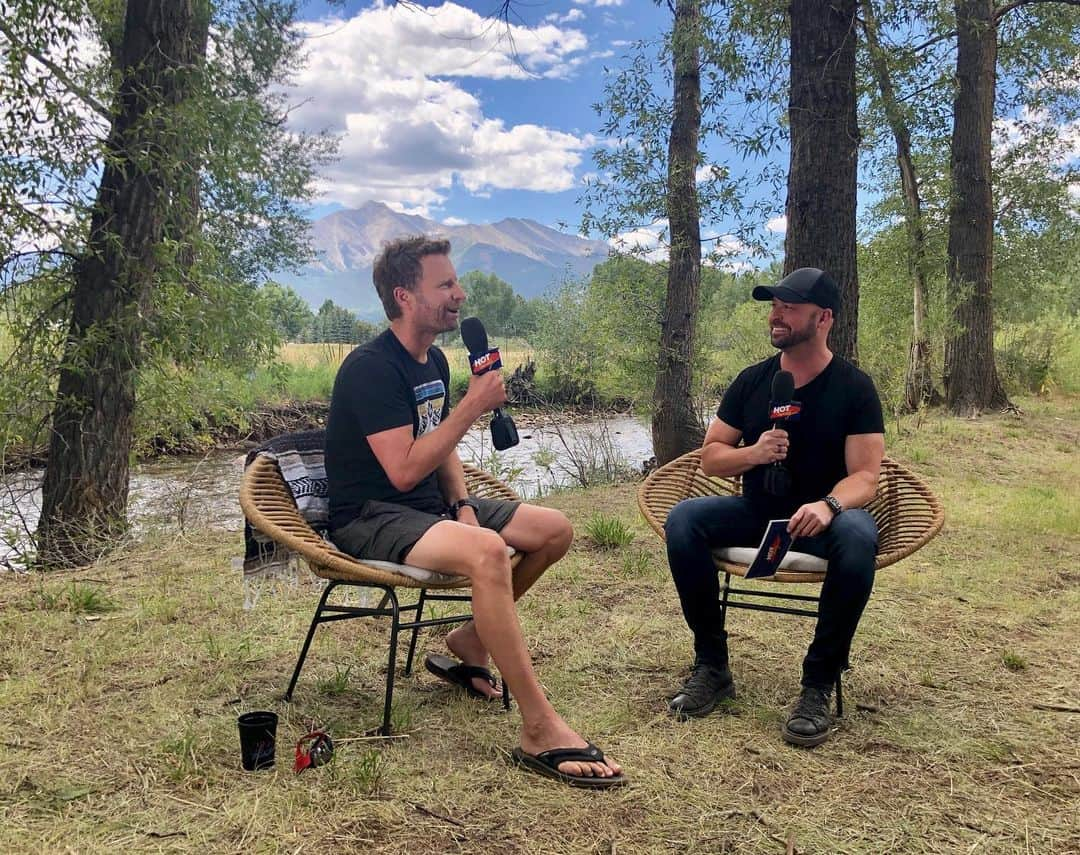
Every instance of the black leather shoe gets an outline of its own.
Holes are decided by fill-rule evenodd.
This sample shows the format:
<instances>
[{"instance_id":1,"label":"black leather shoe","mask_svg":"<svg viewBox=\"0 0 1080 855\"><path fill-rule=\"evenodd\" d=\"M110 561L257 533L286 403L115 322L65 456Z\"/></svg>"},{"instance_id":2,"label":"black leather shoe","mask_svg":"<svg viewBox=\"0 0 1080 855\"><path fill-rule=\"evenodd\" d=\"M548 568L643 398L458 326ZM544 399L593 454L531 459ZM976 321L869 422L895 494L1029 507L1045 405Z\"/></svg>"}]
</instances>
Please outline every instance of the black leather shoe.
<instances>
[{"instance_id":1,"label":"black leather shoe","mask_svg":"<svg viewBox=\"0 0 1080 855\"><path fill-rule=\"evenodd\" d=\"M790 744L806 747L817 746L828 739L832 722L830 711L831 701L831 693L814 687L804 687L782 730L783 739Z\"/></svg>"},{"instance_id":2,"label":"black leather shoe","mask_svg":"<svg viewBox=\"0 0 1080 855\"><path fill-rule=\"evenodd\" d=\"M703 717L712 712L720 701L735 699L736 691L730 671L726 667L722 668L697 658L690 676L681 690L669 703L669 711L680 720L686 720L691 717Z\"/></svg>"}]
</instances>

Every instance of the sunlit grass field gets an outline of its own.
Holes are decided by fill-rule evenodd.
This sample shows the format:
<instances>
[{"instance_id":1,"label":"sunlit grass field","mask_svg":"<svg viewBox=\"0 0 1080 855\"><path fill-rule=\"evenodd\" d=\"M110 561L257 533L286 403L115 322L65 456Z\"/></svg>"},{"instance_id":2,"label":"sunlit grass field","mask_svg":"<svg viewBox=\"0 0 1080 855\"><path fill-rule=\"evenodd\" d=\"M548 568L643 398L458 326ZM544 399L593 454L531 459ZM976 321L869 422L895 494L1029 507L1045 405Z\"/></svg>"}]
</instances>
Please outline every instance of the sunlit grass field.
<instances>
[{"instance_id":1,"label":"sunlit grass field","mask_svg":"<svg viewBox=\"0 0 1080 855\"><path fill-rule=\"evenodd\" d=\"M729 711L684 724L669 719L664 707L690 666L691 645L666 568L663 547L635 510L635 484L557 493L542 500L568 514L578 535L572 550L519 604L524 630L542 683L565 718L624 764L631 786L608 793L579 792L516 770L508 762L520 716L463 697L422 670L398 681L394 705L395 741L365 739L380 718L387 626L364 619L320 627L291 705L280 701L318 596L318 587L287 588L243 610L240 575L228 562L243 551L239 531L165 529L82 572L44 576L0 576L0 851L515 853L1076 853L1080 848L1080 757L1076 745L1080 692L1080 398L1019 399L1023 413L970 420L931 415L888 424L888 453L924 476L946 506L946 527L930 545L880 573L854 645L845 691L846 713L827 744L811 751L786 746L778 735L785 708L795 693L811 622L795 617L743 611L730 615L732 665L740 696ZM279 712L277 769L253 774L240 771L236 714L254 708ZM338 744L333 764L296 775L291 770L293 745L314 721L329 728ZM421 651L446 652L438 630L421 635Z\"/></svg>"},{"instance_id":2,"label":"sunlit grass field","mask_svg":"<svg viewBox=\"0 0 1080 855\"><path fill-rule=\"evenodd\" d=\"M347 344L311 343L287 343L280 349L280 359L286 365L306 368L329 367L335 371L355 345ZM534 350L524 339L501 340L495 337L491 337L490 345L499 347L504 366L510 370L534 357ZM448 345L439 345L447 357L453 372L468 370L467 352L463 345L456 343Z\"/></svg>"}]
</instances>

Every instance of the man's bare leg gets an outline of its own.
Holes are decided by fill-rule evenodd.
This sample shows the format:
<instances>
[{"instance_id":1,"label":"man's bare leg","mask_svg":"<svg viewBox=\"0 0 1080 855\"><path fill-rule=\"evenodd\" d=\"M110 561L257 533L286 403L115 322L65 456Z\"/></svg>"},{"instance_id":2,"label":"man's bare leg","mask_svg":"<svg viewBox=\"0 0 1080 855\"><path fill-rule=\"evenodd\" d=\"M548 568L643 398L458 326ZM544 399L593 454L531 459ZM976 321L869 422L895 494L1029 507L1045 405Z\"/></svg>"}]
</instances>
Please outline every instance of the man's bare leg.
<instances>
[{"instance_id":1,"label":"man's bare leg","mask_svg":"<svg viewBox=\"0 0 1080 855\"><path fill-rule=\"evenodd\" d=\"M568 519L560 512L553 509L523 504L515 512L510 521L499 534L505 542L525 555L513 570L513 596L516 601L542 576L546 569L562 558L569 549L573 539L573 529ZM446 635L447 648L465 664L487 668L489 664L488 650L480 640L472 620ZM499 694L499 690L480 678L474 678L472 685L480 692L491 697Z\"/></svg>"},{"instance_id":2,"label":"man's bare leg","mask_svg":"<svg viewBox=\"0 0 1080 855\"><path fill-rule=\"evenodd\" d=\"M406 563L436 571L460 573L468 576L472 583L473 614L476 632L485 649L490 651L503 677L516 699L522 717L521 748L532 755L555 748L583 747L588 743L569 727L550 704L538 682L522 634L514 603L510 563L505 551L505 543L495 532L450 521L442 521L433 526L414 546L405 558ZM607 777L620 773L621 767L612 760L603 763L565 762L558 767L565 774Z\"/></svg>"}]
</instances>

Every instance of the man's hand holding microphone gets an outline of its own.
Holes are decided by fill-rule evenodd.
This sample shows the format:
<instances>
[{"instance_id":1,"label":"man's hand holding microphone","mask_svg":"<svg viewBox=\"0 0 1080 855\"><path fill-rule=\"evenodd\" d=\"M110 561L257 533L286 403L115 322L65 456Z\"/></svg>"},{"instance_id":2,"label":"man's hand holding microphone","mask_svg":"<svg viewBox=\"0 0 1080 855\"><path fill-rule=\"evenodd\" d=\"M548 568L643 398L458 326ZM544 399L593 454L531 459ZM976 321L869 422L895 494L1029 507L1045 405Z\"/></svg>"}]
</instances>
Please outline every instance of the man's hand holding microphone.
<instances>
[{"instance_id":1,"label":"man's hand holding microphone","mask_svg":"<svg viewBox=\"0 0 1080 855\"><path fill-rule=\"evenodd\" d=\"M494 410L490 426L493 445L496 450L505 450L518 444L519 438L516 427L511 417L500 408L507 398L500 370L502 365L498 348L490 349L485 328L479 318L472 317L463 319L461 325L462 338L469 353L471 376L467 395L472 395L475 388L478 395L492 395L481 399L487 404L484 408Z\"/></svg>"},{"instance_id":2,"label":"man's hand holding microphone","mask_svg":"<svg viewBox=\"0 0 1080 855\"><path fill-rule=\"evenodd\" d=\"M794 400L794 378L790 372L781 370L774 375L771 390L770 419L774 427L762 433L753 447L755 464L769 466L765 478L765 490L776 496L789 495L791 488L791 475L782 462L787 456L790 445L787 427L789 420L797 419L801 410L801 404ZM829 527L834 515L833 511L823 500L802 505L792 514L787 528L793 538L815 536Z\"/></svg>"},{"instance_id":3,"label":"man's hand holding microphone","mask_svg":"<svg viewBox=\"0 0 1080 855\"><path fill-rule=\"evenodd\" d=\"M755 444L751 448L751 454L750 461L755 465L766 465L782 461L786 458L789 445L788 432L782 428L772 428L762 433Z\"/></svg>"},{"instance_id":4,"label":"man's hand holding microphone","mask_svg":"<svg viewBox=\"0 0 1080 855\"><path fill-rule=\"evenodd\" d=\"M489 371L482 374L472 374L469 379L466 395L476 406L481 411L493 411L505 404L507 400L507 395L504 382L501 373L497 371Z\"/></svg>"}]
</instances>

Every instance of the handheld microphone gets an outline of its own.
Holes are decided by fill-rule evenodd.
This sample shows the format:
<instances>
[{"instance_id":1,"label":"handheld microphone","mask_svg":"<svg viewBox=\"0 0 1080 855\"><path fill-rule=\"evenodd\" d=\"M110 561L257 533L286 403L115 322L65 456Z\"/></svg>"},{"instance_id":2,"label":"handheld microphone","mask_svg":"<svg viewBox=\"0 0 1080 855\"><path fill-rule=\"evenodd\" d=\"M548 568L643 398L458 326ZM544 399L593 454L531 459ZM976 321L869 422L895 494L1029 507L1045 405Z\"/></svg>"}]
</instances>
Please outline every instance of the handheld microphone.
<instances>
[{"instance_id":1,"label":"handheld microphone","mask_svg":"<svg viewBox=\"0 0 1080 855\"><path fill-rule=\"evenodd\" d=\"M488 338L484 326L478 318L471 317L461 320L461 334L469 353L470 368L473 374L478 376L493 370L501 369L502 365L498 348L489 349ZM498 450L505 450L519 444L519 438L516 426L511 417L500 408L495 408L490 426L493 445Z\"/></svg>"},{"instance_id":2,"label":"handheld microphone","mask_svg":"<svg viewBox=\"0 0 1080 855\"><path fill-rule=\"evenodd\" d=\"M801 409L801 404L792 400L794 392L794 379L791 372L781 370L774 375L771 386L770 419L773 429L786 429L789 420L798 416ZM773 461L766 470L764 478L764 488L769 494L780 497L789 495L792 485L791 474L782 461Z\"/></svg>"}]
</instances>

